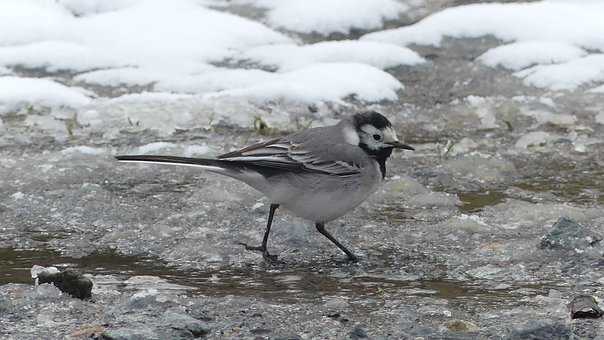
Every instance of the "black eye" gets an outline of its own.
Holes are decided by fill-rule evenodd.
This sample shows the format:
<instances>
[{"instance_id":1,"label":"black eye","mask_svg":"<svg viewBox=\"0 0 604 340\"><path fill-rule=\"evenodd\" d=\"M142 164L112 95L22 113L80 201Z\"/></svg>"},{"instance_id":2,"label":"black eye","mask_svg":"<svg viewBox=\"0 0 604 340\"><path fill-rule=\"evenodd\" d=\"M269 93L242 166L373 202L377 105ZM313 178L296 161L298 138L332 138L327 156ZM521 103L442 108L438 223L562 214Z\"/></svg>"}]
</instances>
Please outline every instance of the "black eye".
<instances>
[{"instance_id":1,"label":"black eye","mask_svg":"<svg viewBox=\"0 0 604 340\"><path fill-rule=\"evenodd\" d=\"M382 137L378 134L374 134L373 136L374 140L379 141L381 138Z\"/></svg>"}]
</instances>

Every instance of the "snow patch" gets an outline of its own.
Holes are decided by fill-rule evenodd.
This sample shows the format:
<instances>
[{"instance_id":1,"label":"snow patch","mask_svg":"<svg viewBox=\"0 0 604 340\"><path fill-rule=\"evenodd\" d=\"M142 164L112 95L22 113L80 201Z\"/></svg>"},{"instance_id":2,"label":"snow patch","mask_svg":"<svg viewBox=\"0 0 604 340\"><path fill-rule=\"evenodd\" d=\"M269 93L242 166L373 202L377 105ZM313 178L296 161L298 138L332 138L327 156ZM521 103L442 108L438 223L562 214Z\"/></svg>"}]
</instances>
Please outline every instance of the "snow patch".
<instances>
[{"instance_id":1,"label":"snow patch","mask_svg":"<svg viewBox=\"0 0 604 340\"><path fill-rule=\"evenodd\" d=\"M504 45L491 49L478 58L480 61L489 66L494 67L501 66L508 69L516 71L537 64L551 64L565 62L585 56L588 53L578 47L564 43L555 42L533 41L520 42Z\"/></svg>"},{"instance_id":2,"label":"snow patch","mask_svg":"<svg viewBox=\"0 0 604 340\"><path fill-rule=\"evenodd\" d=\"M9 69L3 66L0 66L0 76L11 75L13 75L13 72Z\"/></svg>"},{"instance_id":3,"label":"snow patch","mask_svg":"<svg viewBox=\"0 0 604 340\"><path fill-rule=\"evenodd\" d=\"M564 63L551 65L538 65L515 73L514 75L523 79L526 84L542 88L550 88L554 90L573 90L585 83L597 81L604 81L604 54L593 54L588 56L572 60Z\"/></svg>"},{"instance_id":4,"label":"snow patch","mask_svg":"<svg viewBox=\"0 0 604 340\"><path fill-rule=\"evenodd\" d=\"M238 89L227 90L207 95L206 98L221 96L247 97L262 100L266 98L284 99L301 102L336 101L354 94L358 99L367 101L394 100L398 99L396 91L403 89L403 85L391 75L383 71L369 65L354 63L325 63L316 64L290 72L279 74L275 74L273 79Z\"/></svg>"},{"instance_id":5,"label":"snow patch","mask_svg":"<svg viewBox=\"0 0 604 340\"><path fill-rule=\"evenodd\" d=\"M196 71L201 65L231 57L241 50L264 44L291 42L289 38L259 23L234 15L206 8L194 0L154 1L66 1L59 2L49 1L24 0L14 2L0 1L0 46L7 47L5 58L12 62L22 60L31 64L59 64L77 70L129 65L173 72ZM78 17L71 11L82 14L101 13ZM45 53L40 53L38 48L42 48Z\"/></svg>"},{"instance_id":6,"label":"snow patch","mask_svg":"<svg viewBox=\"0 0 604 340\"><path fill-rule=\"evenodd\" d=\"M45 41L15 46L8 46L0 47L0 65L11 66L19 66L27 68L41 68L51 72L62 70L67 70L82 71L94 68L99 68L120 66L120 61L115 57L102 53L102 51L75 43L59 41Z\"/></svg>"},{"instance_id":7,"label":"snow patch","mask_svg":"<svg viewBox=\"0 0 604 340\"><path fill-rule=\"evenodd\" d=\"M25 78L9 76L0 77L0 113L15 110L26 103L52 107L59 106L80 107L90 103L90 98L77 89L68 87L52 80L33 78Z\"/></svg>"},{"instance_id":8,"label":"snow patch","mask_svg":"<svg viewBox=\"0 0 604 340\"><path fill-rule=\"evenodd\" d=\"M353 29L359 29L368 30L382 27L384 20L390 20L397 19L400 13L408 9L407 5L395 0L290 0L286 1L280 0L261 0L253 1L247 0L252 4L268 8L267 19L269 25L301 33L317 33L325 35L337 32L347 34Z\"/></svg>"},{"instance_id":9,"label":"snow patch","mask_svg":"<svg viewBox=\"0 0 604 340\"><path fill-rule=\"evenodd\" d=\"M604 125L604 112L602 112L597 115L595 119L597 123Z\"/></svg>"},{"instance_id":10,"label":"snow patch","mask_svg":"<svg viewBox=\"0 0 604 340\"><path fill-rule=\"evenodd\" d=\"M593 54L587 55L586 51L604 52L604 21L601 16L604 11L604 1L547 0L530 3L500 3L474 4L450 8L429 16L416 24L399 28L367 34L360 39L365 40L386 42L404 45L413 44L440 45L444 37L465 38L474 38L490 35L507 42L516 42L489 50L479 59L491 67L499 65L514 70L518 70L531 65L538 65L514 74L522 78L527 85L558 90L574 90L582 84L604 80L604 58L602 54ZM535 18L539 18L539 24L535 26Z\"/></svg>"},{"instance_id":11,"label":"snow patch","mask_svg":"<svg viewBox=\"0 0 604 340\"><path fill-rule=\"evenodd\" d=\"M385 43L346 40L344 41L330 41L301 46L289 44L270 45L253 48L245 52L242 57L258 63L275 66L282 70L290 70L310 65L314 63L337 62L353 62L366 64L383 69L400 65L416 65L426 61L413 51L407 48Z\"/></svg>"}]
</instances>

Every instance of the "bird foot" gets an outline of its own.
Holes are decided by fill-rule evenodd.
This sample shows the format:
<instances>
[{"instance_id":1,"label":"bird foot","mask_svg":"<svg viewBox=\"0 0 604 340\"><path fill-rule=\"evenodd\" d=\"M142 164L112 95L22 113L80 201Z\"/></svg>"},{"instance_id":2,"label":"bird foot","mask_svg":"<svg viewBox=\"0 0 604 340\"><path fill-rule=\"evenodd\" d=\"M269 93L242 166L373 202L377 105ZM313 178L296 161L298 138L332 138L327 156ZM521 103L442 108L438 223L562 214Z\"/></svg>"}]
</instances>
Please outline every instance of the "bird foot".
<instances>
[{"instance_id":1,"label":"bird foot","mask_svg":"<svg viewBox=\"0 0 604 340\"><path fill-rule=\"evenodd\" d=\"M277 255L271 255L265 247L261 246L250 246L245 243L239 242L238 243L243 246L244 246L246 250L250 251L254 251L261 252L265 261L269 263L274 264L279 263Z\"/></svg>"}]
</instances>

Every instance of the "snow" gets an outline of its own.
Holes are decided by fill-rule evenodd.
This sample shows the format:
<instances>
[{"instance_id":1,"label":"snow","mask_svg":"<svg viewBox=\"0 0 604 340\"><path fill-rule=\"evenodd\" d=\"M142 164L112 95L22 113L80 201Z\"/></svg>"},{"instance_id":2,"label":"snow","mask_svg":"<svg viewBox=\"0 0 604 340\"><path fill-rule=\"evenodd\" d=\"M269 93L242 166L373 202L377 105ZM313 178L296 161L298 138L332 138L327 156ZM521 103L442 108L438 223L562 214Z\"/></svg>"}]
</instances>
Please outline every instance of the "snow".
<instances>
[{"instance_id":1,"label":"snow","mask_svg":"<svg viewBox=\"0 0 604 340\"><path fill-rule=\"evenodd\" d=\"M596 116L596 119L595 117L597 123L604 125L604 112L600 113Z\"/></svg>"},{"instance_id":2,"label":"snow","mask_svg":"<svg viewBox=\"0 0 604 340\"><path fill-rule=\"evenodd\" d=\"M252 48L244 53L242 57L257 63L275 66L280 70L292 70L315 63L334 62L354 62L368 64L383 69L400 65L416 65L426 61L416 53L407 48L385 43L345 40L343 41L330 41L301 46L290 44L269 45Z\"/></svg>"},{"instance_id":3,"label":"snow","mask_svg":"<svg viewBox=\"0 0 604 340\"><path fill-rule=\"evenodd\" d=\"M502 4L498 3L476 4L449 8L429 16L416 24L399 28L366 34L363 39L407 45L412 43L439 46L444 36L459 38L475 38L490 34L504 41L540 41L563 42L591 49L599 49L604 47L604 38L602 34L604 27L604 23L601 19L601 14L604 9L604 3L597 1L585 1L560 0L526 3L514 3ZM535 18L540 18L536 26Z\"/></svg>"},{"instance_id":4,"label":"snow","mask_svg":"<svg viewBox=\"0 0 604 340\"><path fill-rule=\"evenodd\" d=\"M354 95L359 99L367 101L396 100L398 96L396 92L404 87L398 80L389 74L374 67L363 64L353 63L316 64L290 72L281 74L276 74L272 80L237 89L227 90L207 95L206 99L218 96L225 96L246 97L258 99L267 98L288 98L293 101L306 102L329 100Z\"/></svg>"},{"instance_id":5,"label":"snow","mask_svg":"<svg viewBox=\"0 0 604 340\"><path fill-rule=\"evenodd\" d=\"M604 93L604 85L603 85L596 87L591 89L590 91L589 89L589 92L594 93Z\"/></svg>"},{"instance_id":6,"label":"snow","mask_svg":"<svg viewBox=\"0 0 604 340\"><path fill-rule=\"evenodd\" d=\"M11 76L0 77L0 113L18 109L24 103L28 103L46 106L57 106L80 107L89 104L91 99L80 90L68 87L52 80L33 78L26 78Z\"/></svg>"},{"instance_id":7,"label":"snow","mask_svg":"<svg viewBox=\"0 0 604 340\"><path fill-rule=\"evenodd\" d=\"M565 43L537 41L527 41L525 42L520 42L504 45L491 49L478 58L480 61L489 66L494 67L501 66L508 69L516 71L537 64L552 64L565 62L585 56L587 53L581 48Z\"/></svg>"},{"instance_id":8,"label":"snow","mask_svg":"<svg viewBox=\"0 0 604 340\"><path fill-rule=\"evenodd\" d=\"M120 61L112 56L104 54L101 51L75 43L60 41L45 41L15 46L8 46L0 47L0 65L11 66L17 65L27 68L41 68L53 72L59 70L67 70L82 71L95 68L120 66Z\"/></svg>"},{"instance_id":9,"label":"snow","mask_svg":"<svg viewBox=\"0 0 604 340\"><path fill-rule=\"evenodd\" d=\"M361 29L368 30L382 27L384 20L390 20L397 19L400 13L404 12L409 7L399 1L391 0L290 0L286 1L280 0L265 0L251 1L243 1L268 8L267 23L273 27L283 28L290 31L305 33L317 33L325 35L336 32L343 33L348 33L353 29Z\"/></svg>"},{"instance_id":10,"label":"snow","mask_svg":"<svg viewBox=\"0 0 604 340\"><path fill-rule=\"evenodd\" d=\"M563 63L551 65L538 65L515 73L516 76L523 78L526 84L543 88L550 88L554 90L573 90L583 84L596 81L604 81L604 54L592 54L585 57L576 59Z\"/></svg>"},{"instance_id":11,"label":"snow","mask_svg":"<svg viewBox=\"0 0 604 340\"><path fill-rule=\"evenodd\" d=\"M13 74L11 70L3 66L0 66L0 76L7 75L11 75Z\"/></svg>"},{"instance_id":12,"label":"snow","mask_svg":"<svg viewBox=\"0 0 604 340\"><path fill-rule=\"evenodd\" d=\"M402 65L416 65L425 61L409 48L383 43L348 41L324 42L306 46L296 46L292 39L259 22L210 8L211 2L196 0L161 1L157 0L24 0L16 2L0 1L0 75L12 75L10 68L20 67L45 77L36 83L13 83L10 92L1 94L3 110L7 110L7 104L41 102L45 105L78 107L90 103L92 107L107 105L124 105L146 101L198 101L202 99L186 95L204 95L206 102L225 96L246 98L260 101L279 100L299 102L328 101L339 102L352 95L361 100L376 101L397 99L396 91L402 89L402 84L381 69ZM264 0L251 5L268 8L267 21L281 28L280 20L287 19L288 24L296 25L288 16L302 8L306 11L295 15L320 32L347 31L352 28L380 28L383 20L396 18L407 6L394 0L330 0L310 7L304 0L287 2ZM102 98L73 87L63 86L42 72L56 73L63 83L89 88L93 85L116 88L120 91L108 90L111 96L124 93L121 98L108 100L104 88L92 87ZM129 87L143 87L144 94L132 94ZM267 72L261 65L277 67L277 72ZM368 79L354 79L350 73L356 73ZM325 74L335 78L319 82ZM44 91L39 86L44 86L50 90L40 99ZM99 122L103 117L97 116L94 121ZM171 119L183 122L187 119Z\"/></svg>"},{"instance_id":13,"label":"snow","mask_svg":"<svg viewBox=\"0 0 604 340\"><path fill-rule=\"evenodd\" d=\"M518 70L533 65L530 69L514 74L523 79L526 85L557 90L574 90L586 83L604 80L604 57L596 52L604 52L604 21L600 19L604 10L604 1L547 0L530 3L500 3L474 4L450 8L434 14L413 25L367 34L361 40L387 42L401 45L418 44L439 46L444 37L463 38L475 38L490 35L510 44L490 49L478 59L490 66L501 66L514 70ZM537 25L534 18L539 18Z\"/></svg>"}]
</instances>

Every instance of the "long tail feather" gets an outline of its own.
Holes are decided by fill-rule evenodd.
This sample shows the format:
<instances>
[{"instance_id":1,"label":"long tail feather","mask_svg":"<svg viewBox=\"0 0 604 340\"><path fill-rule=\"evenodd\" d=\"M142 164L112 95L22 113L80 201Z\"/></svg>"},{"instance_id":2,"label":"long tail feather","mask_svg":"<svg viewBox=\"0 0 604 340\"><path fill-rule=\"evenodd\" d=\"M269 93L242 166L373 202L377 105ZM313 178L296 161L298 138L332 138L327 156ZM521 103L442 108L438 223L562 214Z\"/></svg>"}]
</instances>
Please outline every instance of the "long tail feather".
<instances>
[{"instance_id":1,"label":"long tail feather","mask_svg":"<svg viewBox=\"0 0 604 340\"><path fill-rule=\"evenodd\" d=\"M197 158L170 156L142 155L121 155L115 157L118 161L123 162L155 163L190 166L200 167L210 171L221 172L225 172L224 162L226 161L221 160Z\"/></svg>"}]
</instances>

